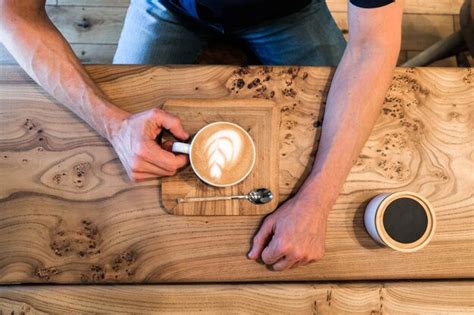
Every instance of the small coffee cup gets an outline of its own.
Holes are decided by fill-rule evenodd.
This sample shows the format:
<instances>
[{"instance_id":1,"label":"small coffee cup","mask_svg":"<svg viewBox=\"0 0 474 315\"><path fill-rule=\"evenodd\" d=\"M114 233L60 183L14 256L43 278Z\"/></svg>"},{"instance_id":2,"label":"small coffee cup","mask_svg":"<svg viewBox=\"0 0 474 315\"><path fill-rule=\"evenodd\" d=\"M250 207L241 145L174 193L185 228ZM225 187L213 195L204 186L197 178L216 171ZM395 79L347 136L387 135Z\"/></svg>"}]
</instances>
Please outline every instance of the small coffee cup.
<instances>
[{"instance_id":1,"label":"small coffee cup","mask_svg":"<svg viewBox=\"0 0 474 315\"><path fill-rule=\"evenodd\" d=\"M386 193L380 194L373 198L367 205L364 216L364 221L366 229L371 237L380 244L401 252L413 252L419 250L427 245L431 239L435 231L436 223L436 217L433 209L426 199L415 193L411 192L398 192L394 193Z\"/></svg>"},{"instance_id":2,"label":"small coffee cup","mask_svg":"<svg viewBox=\"0 0 474 315\"><path fill-rule=\"evenodd\" d=\"M172 146L172 151L176 153L181 153L188 154L190 158L190 164L195 174L204 182L212 186L219 187L225 187L232 186L241 182L250 174L254 166L256 157L256 151L254 142L250 135L243 128L236 124L228 122L215 122L202 127L193 137L191 143L174 142Z\"/></svg>"}]
</instances>

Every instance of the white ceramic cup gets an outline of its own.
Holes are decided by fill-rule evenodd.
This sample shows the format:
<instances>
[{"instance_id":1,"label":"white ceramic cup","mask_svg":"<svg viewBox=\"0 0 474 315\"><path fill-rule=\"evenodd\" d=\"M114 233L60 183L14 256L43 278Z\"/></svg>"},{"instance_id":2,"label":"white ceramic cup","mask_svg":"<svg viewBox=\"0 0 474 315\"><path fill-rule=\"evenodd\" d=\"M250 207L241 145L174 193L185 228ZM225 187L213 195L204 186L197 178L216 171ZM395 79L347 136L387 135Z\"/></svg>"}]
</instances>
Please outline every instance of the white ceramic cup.
<instances>
[{"instance_id":1,"label":"white ceramic cup","mask_svg":"<svg viewBox=\"0 0 474 315\"><path fill-rule=\"evenodd\" d=\"M219 187L227 187L235 185L239 183L245 179L251 172L255 164L256 156L256 150L254 142L248 132L238 125L233 123L221 121L222 122L217 122L211 123L201 128L193 137L191 143L174 142L172 146L172 152L179 153L188 154L190 158L190 163L193 170L196 175L204 182L212 186ZM217 124L222 124L225 128L225 125L230 125L237 128L241 130L242 132L248 139L251 144L251 148L252 160L251 165L242 177L235 181L224 185L215 183L205 179L199 172L196 168L193 163L193 145L195 142L206 129Z\"/></svg>"},{"instance_id":2,"label":"white ceramic cup","mask_svg":"<svg viewBox=\"0 0 474 315\"><path fill-rule=\"evenodd\" d=\"M364 223L367 231L372 238L380 244L401 252L413 252L419 250L427 245L433 236L436 226L436 217L433 209L426 199L415 193L411 192L398 192L394 193L385 193L375 196L367 205L364 216ZM385 228L383 222L383 216L385 211L390 203L400 198L409 198L414 200L423 207L427 216L427 227L425 232L417 241L408 244L399 242L390 237Z\"/></svg>"}]
</instances>

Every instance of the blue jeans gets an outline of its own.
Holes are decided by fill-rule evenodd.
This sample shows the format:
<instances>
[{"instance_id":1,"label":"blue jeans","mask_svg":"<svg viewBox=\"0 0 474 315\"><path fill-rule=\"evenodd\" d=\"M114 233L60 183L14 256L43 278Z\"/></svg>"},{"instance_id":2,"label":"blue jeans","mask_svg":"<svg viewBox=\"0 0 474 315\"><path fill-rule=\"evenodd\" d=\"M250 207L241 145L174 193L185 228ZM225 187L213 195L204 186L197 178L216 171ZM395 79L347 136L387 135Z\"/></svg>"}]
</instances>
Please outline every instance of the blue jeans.
<instances>
[{"instance_id":1,"label":"blue jeans","mask_svg":"<svg viewBox=\"0 0 474 315\"><path fill-rule=\"evenodd\" d=\"M246 43L263 65L336 66L342 57L346 44L344 37L332 17L324 0L313 0L311 4L299 11L280 18L265 21L253 26L229 30L221 29L192 20L169 10L156 0L132 0L128 10L114 59L114 64L188 64L195 63L203 48L211 41L223 35L229 35Z\"/></svg>"}]
</instances>

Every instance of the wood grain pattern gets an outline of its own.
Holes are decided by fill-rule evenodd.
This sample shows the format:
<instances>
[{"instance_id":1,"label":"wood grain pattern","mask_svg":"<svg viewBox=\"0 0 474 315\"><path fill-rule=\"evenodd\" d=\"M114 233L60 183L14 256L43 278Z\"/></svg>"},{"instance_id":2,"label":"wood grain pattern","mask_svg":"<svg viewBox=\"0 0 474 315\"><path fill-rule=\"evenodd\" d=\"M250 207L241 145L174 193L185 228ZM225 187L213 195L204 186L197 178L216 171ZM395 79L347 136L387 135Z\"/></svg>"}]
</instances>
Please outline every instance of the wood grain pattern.
<instances>
[{"instance_id":1,"label":"wood grain pattern","mask_svg":"<svg viewBox=\"0 0 474 315\"><path fill-rule=\"evenodd\" d=\"M92 282L173 282L353 279L468 278L474 277L474 248L473 147L473 69L447 69L435 68L397 69L381 115L370 137L353 168L328 219L326 254L318 263L282 273L275 273L245 258L252 237L260 222L261 217L172 217L159 207L160 186L158 180L136 184L129 183L111 147L91 129L47 95L15 66L1 66L0 71L0 251L0 283L33 282L87 283ZM88 66L87 70L112 101L133 113L159 104L170 98L266 98L274 91L273 100L281 106L280 153L280 191L282 200L295 191L311 167L320 133L323 109L332 73L330 68L257 67L243 68L227 66L174 67L126 66ZM436 210L438 227L431 243L421 251L411 254L403 254L377 245L367 234L363 225L363 210L367 201L379 192L413 190L428 199ZM265 76L271 74L264 93L256 87L232 90L235 81L241 79L248 83Z\"/></svg>"},{"instance_id":2,"label":"wood grain pattern","mask_svg":"<svg viewBox=\"0 0 474 315\"><path fill-rule=\"evenodd\" d=\"M0 311L6 314L81 313L145 313L156 312L168 314L193 314L197 313L218 314L331 314L472 314L474 310L474 287L472 281L438 282L401 282L342 284L335 283L227 285L164 285L132 286L128 285L116 286L12 286L0 288Z\"/></svg>"},{"instance_id":3,"label":"wood grain pattern","mask_svg":"<svg viewBox=\"0 0 474 315\"><path fill-rule=\"evenodd\" d=\"M212 187L199 180L189 165L175 176L162 179L161 187L163 207L172 214L179 215L260 215L270 213L277 207L279 200L279 143L280 107L271 100L251 98L249 99L205 99L169 100L163 105L163 109L180 117L184 127L190 134L194 134L206 124L218 121L228 121L238 124L248 132L254 141L256 149L256 160L253 170L244 181L231 187L222 188ZM269 188L272 192L274 197L271 202L263 205L255 205L246 200L215 201L188 203L177 203L177 198L190 197L203 197L243 195L256 188ZM232 88L236 91L243 88L241 80L239 84Z\"/></svg>"},{"instance_id":4,"label":"wood grain pattern","mask_svg":"<svg viewBox=\"0 0 474 315\"><path fill-rule=\"evenodd\" d=\"M59 29L65 38L71 43L117 44L122 28L127 8L123 7L94 7L84 6L80 7L74 6L47 6L46 9L48 15L51 20Z\"/></svg>"}]
</instances>

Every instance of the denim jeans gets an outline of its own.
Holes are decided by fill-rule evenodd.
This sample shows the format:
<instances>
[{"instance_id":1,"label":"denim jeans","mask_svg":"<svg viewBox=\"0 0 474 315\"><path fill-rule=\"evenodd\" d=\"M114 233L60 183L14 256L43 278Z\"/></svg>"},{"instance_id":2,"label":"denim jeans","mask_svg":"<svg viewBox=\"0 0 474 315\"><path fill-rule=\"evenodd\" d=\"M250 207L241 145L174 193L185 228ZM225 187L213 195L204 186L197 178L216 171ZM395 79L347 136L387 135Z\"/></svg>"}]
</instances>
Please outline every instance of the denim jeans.
<instances>
[{"instance_id":1,"label":"denim jeans","mask_svg":"<svg viewBox=\"0 0 474 315\"><path fill-rule=\"evenodd\" d=\"M209 42L223 35L231 36L245 43L253 52L263 65L336 66L342 57L346 44L344 37L332 17L324 0L313 0L311 4L299 11L283 17L264 21L256 25L228 30L196 21L169 10L156 0L132 0L128 10L114 59L114 64L188 64L195 63L202 50Z\"/></svg>"}]
</instances>

